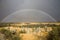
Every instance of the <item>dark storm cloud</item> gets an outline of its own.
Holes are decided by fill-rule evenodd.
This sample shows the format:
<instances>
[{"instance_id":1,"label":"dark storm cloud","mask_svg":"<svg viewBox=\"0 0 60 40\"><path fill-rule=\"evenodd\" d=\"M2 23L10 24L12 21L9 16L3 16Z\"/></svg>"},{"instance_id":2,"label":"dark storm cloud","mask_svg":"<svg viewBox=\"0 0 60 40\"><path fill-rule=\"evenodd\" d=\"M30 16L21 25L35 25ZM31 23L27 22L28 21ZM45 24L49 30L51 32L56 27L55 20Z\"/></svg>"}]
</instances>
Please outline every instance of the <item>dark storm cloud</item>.
<instances>
[{"instance_id":1,"label":"dark storm cloud","mask_svg":"<svg viewBox=\"0 0 60 40\"><path fill-rule=\"evenodd\" d=\"M8 15L9 15L14 12L21 9L36 9L41 10L47 13L57 20L58 21L60 21L60 0L1 0L0 5L0 21L6 17Z\"/></svg>"}]
</instances>

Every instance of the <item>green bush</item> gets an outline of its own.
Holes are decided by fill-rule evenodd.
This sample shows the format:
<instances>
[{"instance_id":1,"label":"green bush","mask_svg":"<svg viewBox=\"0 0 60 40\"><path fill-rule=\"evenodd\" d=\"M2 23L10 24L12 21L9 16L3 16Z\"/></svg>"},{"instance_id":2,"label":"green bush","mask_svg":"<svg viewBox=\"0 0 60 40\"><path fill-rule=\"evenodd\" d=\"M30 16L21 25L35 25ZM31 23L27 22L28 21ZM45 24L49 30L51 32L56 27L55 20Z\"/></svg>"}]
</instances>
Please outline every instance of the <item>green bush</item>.
<instances>
[{"instance_id":1,"label":"green bush","mask_svg":"<svg viewBox=\"0 0 60 40\"><path fill-rule=\"evenodd\" d=\"M5 29L1 29L0 32L5 35L5 39L12 40L20 40L20 37L19 36L15 34L15 35L9 30Z\"/></svg>"}]
</instances>

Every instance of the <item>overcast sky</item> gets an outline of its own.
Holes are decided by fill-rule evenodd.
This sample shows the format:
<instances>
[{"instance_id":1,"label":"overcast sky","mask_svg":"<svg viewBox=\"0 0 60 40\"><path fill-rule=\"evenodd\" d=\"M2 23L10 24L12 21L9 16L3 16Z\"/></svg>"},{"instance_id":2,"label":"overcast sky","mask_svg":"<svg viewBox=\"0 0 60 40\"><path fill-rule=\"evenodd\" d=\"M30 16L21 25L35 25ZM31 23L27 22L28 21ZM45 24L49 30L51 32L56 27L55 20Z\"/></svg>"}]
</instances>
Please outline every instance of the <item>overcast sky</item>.
<instances>
[{"instance_id":1,"label":"overcast sky","mask_svg":"<svg viewBox=\"0 0 60 40\"><path fill-rule=\"evenodd\" d=\"M24 9L34 9L41 10L47 13L52 16L55 20L60 21L60 0L0 0L0 21L1 21L7 16L19 10Z\"/></svg>"}]
</instances>

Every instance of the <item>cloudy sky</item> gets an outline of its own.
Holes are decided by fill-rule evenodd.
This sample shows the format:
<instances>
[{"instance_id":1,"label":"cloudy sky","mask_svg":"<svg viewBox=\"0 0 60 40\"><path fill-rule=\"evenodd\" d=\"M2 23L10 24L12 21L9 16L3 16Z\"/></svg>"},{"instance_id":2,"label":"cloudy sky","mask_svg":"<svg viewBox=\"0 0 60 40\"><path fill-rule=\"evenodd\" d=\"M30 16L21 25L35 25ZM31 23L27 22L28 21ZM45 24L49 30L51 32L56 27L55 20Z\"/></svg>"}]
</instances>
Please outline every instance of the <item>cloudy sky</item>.
<instances>
[{"instance_id":1,"label":"cloudy sky","mask_svg":"<svg viewBox=\"0 0 60 40\"><path fill-rule=\"evenodd\" d=\"M34 10L35 9L35 10L40 10L48 14L49 15L54 18L55 20L60 21L60 0L0 0L0 21L4 20L8 15L11 15L12 13L15 13L16 11L22 10L22 9L33 9ZM33 12L29 14L32 15L34 19L35 16L33 16L33 15L35 15L38 16L37 18L38 18L38 20L40 20L38 17L40 17L40 16L38 16L38 15L40 15L40 14L37 14L37 15L35 14L32 15ZM20 17L22 15L22 13L21 14L18 13L17 14L19 14ZM16 14L14 14L16 16ZM27 15L29 15L28 13ZM27 16L29 18L29 16ZM26 15L25 15L26 18ZM28 12L29 13L29 12ZM24 14L24 13L23 13ZM41 14L42 15L42 14ZM18 16L18 15L17 15Z\"/></svg>"}]
</instances>

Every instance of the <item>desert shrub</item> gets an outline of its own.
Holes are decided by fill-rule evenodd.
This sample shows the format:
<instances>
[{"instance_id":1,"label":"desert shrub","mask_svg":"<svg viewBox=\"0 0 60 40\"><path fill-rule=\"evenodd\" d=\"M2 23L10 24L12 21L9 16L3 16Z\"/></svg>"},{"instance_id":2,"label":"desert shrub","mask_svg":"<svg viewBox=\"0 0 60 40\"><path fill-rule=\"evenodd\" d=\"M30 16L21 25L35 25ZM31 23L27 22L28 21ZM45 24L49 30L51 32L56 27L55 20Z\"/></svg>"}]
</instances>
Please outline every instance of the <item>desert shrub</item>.
<instances>
[{"instance_id":1,"label":"desert shrub","mask_svg":"<svg viewBox=\"0 0 60 40\"><path fill-rule=\"evenodd\" d=\"M1 29L0 32L1 33L5 35L5 39L12 40L20 40L20 37L19 36L15 34L15 35L9 30L5 29Z\"/></svg>"}]
</instances>

